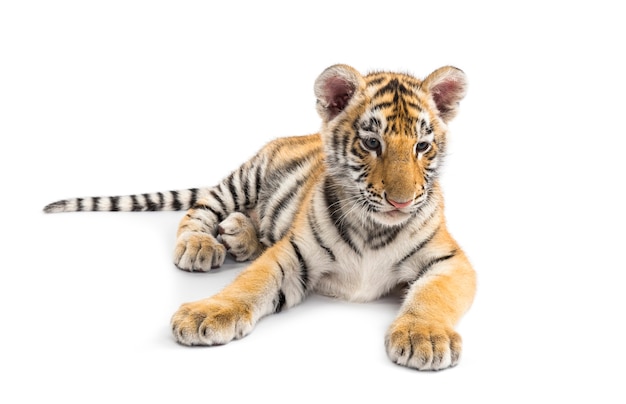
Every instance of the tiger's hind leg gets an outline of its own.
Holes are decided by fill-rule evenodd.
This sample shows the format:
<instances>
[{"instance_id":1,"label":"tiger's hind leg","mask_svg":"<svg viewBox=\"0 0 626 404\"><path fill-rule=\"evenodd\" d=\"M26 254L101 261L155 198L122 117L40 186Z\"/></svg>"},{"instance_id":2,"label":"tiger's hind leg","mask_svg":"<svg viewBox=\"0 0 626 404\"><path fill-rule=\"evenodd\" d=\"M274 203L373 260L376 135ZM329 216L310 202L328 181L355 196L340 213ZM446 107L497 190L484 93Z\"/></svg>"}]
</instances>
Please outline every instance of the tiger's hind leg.
<instances>
[{"instance_id":1,"label":"tiger's hind leg","mask_svg":"<svg viewBox=\"0 0 626 404\"><path fill-rule=\"evenodd\" d=\"M266 247L260 243L258 236L258 232L251 218L240 212L233 212L226 219L219 224L218 230L222 243L225 247L228 253L232 255L236 261L242 261L253 260L260 256Z\"/></svg>"},{"instance_id":2,"label":"tiger's hind leg","mask_svg":"<svg viewBox=\"0 0 626 404\"><path fill-rule=\"evenodd\" d=\"M226 253L230 253L236 261L243 261L252 260L261 255L265 248L260 242L253 221L247 216L239 211L231 213L215 227L215 231L195 228L196 223L206 224L212 217L205 209L198 209L191 214L188 214L182 221L174 253L174 261L177 267L184 270L205 272L222 265L226 257Z\"/></svg>"},{"instance_id":3,"label":"tiger's hind leg","mask_svg":"<svg viewBox=\"0 0 626 404\"><path fill-rule=\"evenodd\" d=\"M221 266L225 260L227 249L218 239L219 235L219 225L222 225L224 239L237 260L249 259L244 252L250 257L259 255L258 245L249 240L245 243L240 238L253 239L251 235L257 232L245 231L241 234L235 231L234 219L230 216L238 217L237 212L253 210L257 204L260 190L263 189L262 179L265 175L266 167L265 155L261 152L232 173L218 185L211 188L204 189L201 196L182 219L179 226L174 254L174 264L180 269L187 271L194 271L205 272ZM247 248L234 248L242 243ZM244 224L245 229L250 229L252 225Z\"/></svg>"}]
</instances>

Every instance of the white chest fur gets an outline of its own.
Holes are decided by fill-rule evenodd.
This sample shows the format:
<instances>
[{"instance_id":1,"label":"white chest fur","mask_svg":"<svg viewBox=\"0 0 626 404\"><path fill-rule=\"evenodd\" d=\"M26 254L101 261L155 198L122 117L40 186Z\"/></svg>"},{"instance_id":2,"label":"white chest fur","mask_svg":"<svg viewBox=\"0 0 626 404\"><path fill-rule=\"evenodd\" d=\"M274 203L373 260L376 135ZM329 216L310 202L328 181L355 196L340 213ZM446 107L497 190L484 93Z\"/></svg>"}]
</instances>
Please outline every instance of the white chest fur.
<instances>
[{"instance_id":1,"label":"white chest fur","mask_svg":"<svg viewBox=\"0 0 626 404\"><path fill-rule=\"evenodd\" d=\"M398 282L399 276L393 268L393 262L388 252L383 251L368 251L359 256L347 248L341 254L337 254L337 260L333 264L329 271L322 276L316 287L317 292L324 295L341 298L349 301L364 302L374 300L389 292Z\"/></svg>"}]
</instances>

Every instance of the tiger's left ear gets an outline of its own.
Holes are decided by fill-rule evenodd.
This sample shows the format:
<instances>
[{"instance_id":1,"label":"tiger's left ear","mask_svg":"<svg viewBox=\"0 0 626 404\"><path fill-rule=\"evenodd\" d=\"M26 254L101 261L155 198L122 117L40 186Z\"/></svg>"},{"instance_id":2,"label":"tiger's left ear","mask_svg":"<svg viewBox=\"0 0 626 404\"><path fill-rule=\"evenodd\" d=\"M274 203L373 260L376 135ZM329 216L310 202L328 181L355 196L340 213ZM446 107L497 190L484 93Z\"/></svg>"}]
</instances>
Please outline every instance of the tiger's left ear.
<instances>
[{"instance_id":1,"label":"tiger's left ear","mask_svg":"<svg viewBox=\"0 0 626 404\"><path fill-rule=\"evenodd\" d=\"M421 88L425 90L431 94L442 119L446 123L456 116L459 103L465 96L467 84L466 77L463 71L457 68L450 66L446 66L436 70L427 77L421 84Z\"/></svg>"},{"instance_id":2,"label":"tiger's left ear","mask_svg":"<svg viewBox=\"0 0 626 404\"><path fill-rule=\"evenodd\" d=\"M339 115L346 109L357 93L361 92L365 86L364 80L360 73L355 69L347 65L338 64L330 67L322 72L315 82L314 89L317 100L317 110L319 114L325 122L329 122Z\"/></svg>"}]
</instances>

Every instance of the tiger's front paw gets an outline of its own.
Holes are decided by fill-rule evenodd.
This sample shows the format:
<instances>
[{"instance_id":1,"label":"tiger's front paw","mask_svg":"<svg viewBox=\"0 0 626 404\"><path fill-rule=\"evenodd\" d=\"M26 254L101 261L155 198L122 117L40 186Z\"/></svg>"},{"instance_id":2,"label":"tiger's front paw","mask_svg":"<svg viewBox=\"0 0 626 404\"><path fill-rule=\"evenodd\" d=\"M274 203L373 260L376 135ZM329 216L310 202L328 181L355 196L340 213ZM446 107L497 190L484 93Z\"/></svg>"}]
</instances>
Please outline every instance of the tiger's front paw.
<instances>
[{"instance_id":1,"label":"tiger's front paw","mask_svg":"<svg viewBox=\"0 0 626 404\"><path fill-rule=\"evenodd\" d=\"M173 316L171 322L172 329L175 339L183 345L221 345L249 334L253 328L252 316L247 305L242 303L223 301L214 298L210 298L196 302L183 304Z\"/></svg>"},{"instance_id":2,"label":"tiger's front paw","mask_svg":"<svg viewBox=\"0 0 626 404\"><path fill-rule=\"evenodd\" d=\"M390 327L385 338L385 342L387 353L391 360L397 364L421 370L439 370L454 366L458 363L462 346L461 336L450 328L437 324L430 324L419 321L408 315L399 318Z\"/></svg>"},{"instance_id":3,"label":"tiger's front paw","mask_svg":"<svg viewBox=\"0 0 626 404\"><path fill-rule=\"evenodd\" d=\"M251 219L242 213L236 212L231 214L223 221L219 224L218 229L222 241L228 252L234 257L236 261L243 261L252 260L258 257L263 252L263 247L258 238L257 232Z\"/></svg>"},{"instance_id":4,"label":"tiger's front paw","mask_svg":"<svg viewBox=\"0 0 626 404\"><path fill-rule=\"evenodd\" d=\"M226 249L216 238L209 234L198 232L184 232L177 238L174 254L174 264L180 269L187 271L197 271L206 272L213 268L220 267L224 262L226 254Z\"/></svg>"}]
</instances>

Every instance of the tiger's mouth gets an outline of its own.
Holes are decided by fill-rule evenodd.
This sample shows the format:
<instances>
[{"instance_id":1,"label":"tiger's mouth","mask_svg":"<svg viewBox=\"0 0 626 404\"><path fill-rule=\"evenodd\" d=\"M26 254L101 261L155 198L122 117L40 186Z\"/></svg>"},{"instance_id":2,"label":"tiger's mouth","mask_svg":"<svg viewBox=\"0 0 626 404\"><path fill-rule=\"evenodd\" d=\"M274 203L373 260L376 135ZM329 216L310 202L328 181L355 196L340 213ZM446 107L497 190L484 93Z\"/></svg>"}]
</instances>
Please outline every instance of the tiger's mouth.
<instances>
[{"instance_id":1,"label":"tiger's mouth","mask_svg":"<svg viewBox=\"0 0 626 404\"><path fill-rule=\"evenodd\" d=\"M405 222L417 212L426 200L426 193L415 199L402 203L395 203L395 205L385 200L384 197L375 199L369 197L362 191L359 200L359 204L364 208L371 220L382 225L393 226L399 225Z\"/></svg>"},{"instance_id":2,"label":"tiger's mouth","mask_svg":"<svg viewBox=\"0 0 626 404\"><path fill-rule=\"evenodd\" d=\"M423 194L416 198L409 203L396 204L396 206L388 201L383 207L380 203L374 203L367 201L374 207L372 214L374 220L382 224L394 226L399 225L407 221L411 217L421 210L421 209L427 202L429 193L425 192Z\"/></svg>"},{"instance_id":3,"label":"tiger's mouth","mask_svg":"<svg viewBox=\"0 0 626 404\"><path fill-rule=\"evenodd\" d=\"M406 221L411 215L411 211L406 208L400 209L395 208L387 210L376 212L375 216L378 222L387 225L397 225L402 223Z\"/></svg>"},{"instance_id":4,"label":"tiger's mouth","mask_svg":"<svg viewBox=\"0 0 626 404\"><path fill-rule=\"evenodd\" d=\"M394 209L386 212L382 212L383 216L387 217L391 219L401 219L410 216L410 213L400 209Z\"/></svg>"}]
</instances>

